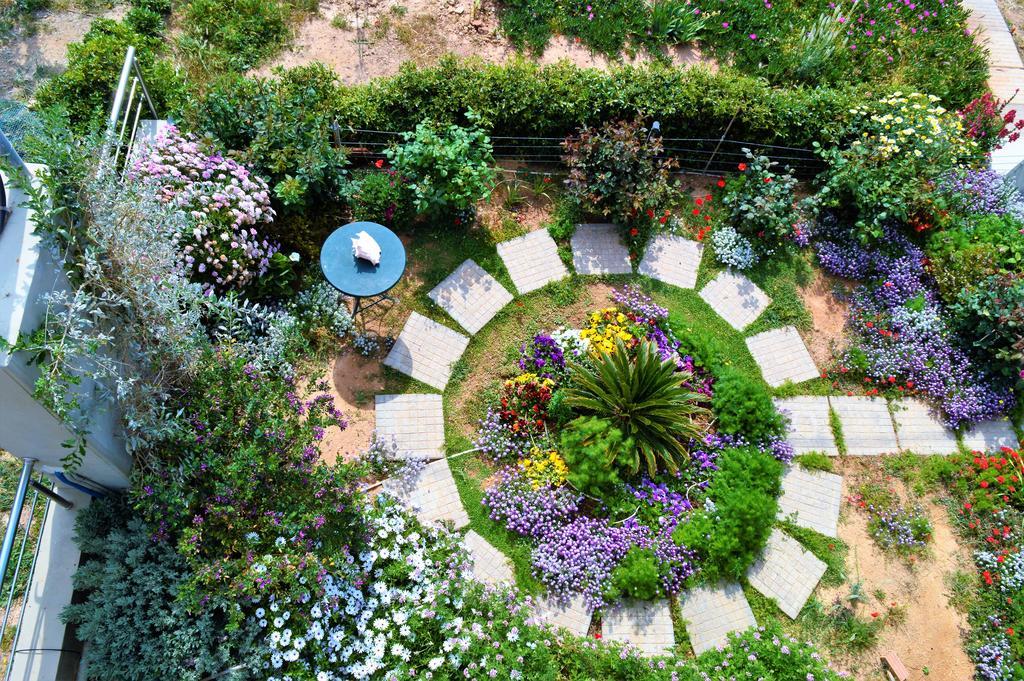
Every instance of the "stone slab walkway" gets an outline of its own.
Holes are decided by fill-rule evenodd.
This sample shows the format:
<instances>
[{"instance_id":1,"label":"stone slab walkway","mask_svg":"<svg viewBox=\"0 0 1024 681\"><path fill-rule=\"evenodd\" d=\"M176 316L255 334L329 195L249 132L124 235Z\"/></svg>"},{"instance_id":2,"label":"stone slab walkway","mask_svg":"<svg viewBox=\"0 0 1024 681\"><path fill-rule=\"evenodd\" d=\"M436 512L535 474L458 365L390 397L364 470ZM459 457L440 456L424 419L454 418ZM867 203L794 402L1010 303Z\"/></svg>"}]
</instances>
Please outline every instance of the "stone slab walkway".
<instances>
[{"instance_id":1,"label":"stone slab walkway","mask_svg":"<svg viewBox=\"0 0 1024 681\"><path fill-rule=\"evenodd\" d=\"M956 453L958 449L956 434L944 426L927 404L917 399L904 399L893 404L892 417L895 424L897 437L902 450L924 455L947 455Z\"/></svg>"},{"instance_id":2,"label":"stone slab walkway","mask_svg":"<svg viewBox=\"0 0 1024 681\"><path fill-rule=\"evenodd\" d=\"M841 476L821 471L812 471L804 469L798 465L788 466L782 478L782 492L778 500L779 506L778 518L783 519L792 519L796 525L810 529L831 537L837 537L837 533L842 491L842 480Z\"/></svg>"},{"instance_id":3,"label":"stone slab walkway","mask_svg":"<svg viewBox=\"0 0 1024 681\"><path fill-rule=\"evenodd\" d=\"M428 297L441 307L470 334L478 333L502 308L513 300L513 296L492 276L471 259L464 262L444 280L428 293Z\"/></svg>"},{"instance_id":4,"label":"stone slab walkway","mask_svg":"<svg viewBox=\"0 0 1024 681\"><path fill-rule=\"evenodd\" d=\"M574 269L580 274L589 275L616 274L632 274L632 267L628 250L621 240L618 226L611 224L586 223L578 225L571 239Z\"/></svg>"},{"instance_id":5,"label":"stone slab walkway","mask_svg":"<svg viewBox=\"0 0 1024 681\"><path fill-rule=\"evenodd\" d=\"M461 502L455 482L445 458L428 464L407 484L395 479L386 480L383 485L385 490L397 498L412 511L422 523L427 524L437 521L451 521L457 530L469 524L469 518Z\"/></svg>"},{"instance_id":6,"label":"stone slab walkway","mask_svg":"<svg viewBox=\"0 0 1024 681\"><path fill-rule=\"evenodd\" d=\"M515 581L511 564L506 556L473 530L469 530L464 537L464 542L468 552L473 561L473 576L479 581L486 584L496 585L502 583L514 585Z\"/></svg>"},{"instance_id":7,"label":"stone slab walkway","mask_svg":"<svg viewBox=\"0 0 1024 681\"><path fill-rule=\"evenodd\" d=\"M871 456L898 452L897 439L886 401L878 398L855 396L830 397L830 402L840 419L847 454L857 456L865 455Z\"/></svg>"},{"instance_id":8,"label":"stone slab walkway","mask_svg":"<svg viewBox=\"0 0 1024 681\"><path fill-rule=\"evenodd\" d=\"M626 601L604 613L602 620L602 637L608 640L631 644L640 650L642 654L650 656L667 654L674 645L674 633L668 601L663 599L654 602Z\"/></svg>"},{"instance_id":9,"label":"stone slab walkway","mask_svg":"<svg viewBox=\"0 0 1024 681\"><path fill-rule=\"evenodd\" d=\"M751 585L764 595L775 600L782 611L792 619L797 617L826 570L826 564L804 549L799 542L776 528L771 534L764 551L758 559L747 571L747 577Z\"/></svg>"},{"instance_id":10,"label":"stone slab walkway","mask_svg":"<svg viewBox=\"0 0 1024 681\"><path fill-rule=\"evenodd\" d=\"M986 452L997 451L1004 447L1019 448L1019 443L1012 425L1007 419L979 423L964 433L962 440L963 444L968 450Z\"/></svg>"},{"instance_id":11,"label":"stone slab walkway","mask_svg":"<svg viewBox=\"0 0 1024 681\"><path fill-rule=\"evenodd\" d=\"M787 382L798 383L819 377L820 373L796 328L788 325L782 328L774 329L746 338L746 343L766 382L773 387L778 387Z\"/></svg>"},{"instance_id":12,"label":"stone slab walkway","mask_svg":"<svg viewBox=\"0 0 1024 681\"><path fill-rule=\"evenodd\" d=\"M397 446L397 453L400 458L419 458L436 459L444 457L444 419L441 394L384 394L375 396L376 434L385 438L392 438Z\"/></svg>"},{"instance_id":13,"label":"stone slab walkway","mask_svg":"<svg viewBox=\"0 0 1024 681\"><path fill-rule=\"evenodd\" d=\"M470 341L467 337L439 323L413 312L410 316L391 351L382 363L439 390L444 390L450 376L453 365L461 356Z\"/></svg>"},{"instance_id":14,"label":"stone slab walkway","mask_svg":"<svg viewBox=\"0 0 1024 681\"><path fill-rule=\"evenodd\" d=\"M681 599L682 616L686 623L686 629L695 654L699 654L718 645L727 643L729 632L741 632L757 624L751 609L739 584L733 583L711 587L699 587L685 592Z\"/></svg>"},{"instance_id":15,"label":"stone slab walkway","mask_svg":"<svg viewBox=\"0 0 1024 681\"><path fill-rule=\"evenodd\" d=\"M515 286L521 295L540 288L548 283L566 277L568 272L558 254L557 245L546 230L540 230L497 244L497 250L505 265Z\"/></svg>"},{"instance_id":16,"label":"stone slab walkway","mask_svg":"<svg viewBox=\"0 0 1024 681\"><path fill-rule=\"evenodd\" d=\"M737 330L741 331L758 318L771 302L770 298L758 287L743 275L723 270L699 292L700 297L712 307L716 313Z\"/></svg>"},{"instance_id":17,"label":"stone slab walkway","mask_svg":"<svg viewBox=\"0 0 1024 681\"><path fill-rule=\"evenodd\" d=\"M576 596L566 605L561 605L549 598L538 599L535 603L534 611L536 616L533 621L546 623L559 628L563 628L578 636L587 636L592 618L591 610L587 609L581 596Z\"/></svg>"},{"instance_id":18,"label":"stone slab walkway","mask_svg":"<svg viewBox=\"0 0 1024 681\"><path fill-rule=\"evenodd\" d=\"M786 439L793 447L796 453L820 452L830 456L837 456L839 451L834 439L830 421L830 408L828 398L823 396L799 396L791 398L774 400L776 407L790 419Z\"/></svg>"},{"instance_id":19,"label":"stone slab walkway","mask_svg":"<svg viewBox=\"0 0 1024 681\"><path fill-rule=\"evenodd\" d=\"M643 258L638 268L638 273L683 289L693 289L696 284L698 271L703 251L703 244L677 236L661 234L651 239L647 247Z\"/></svg>"}]
</instances>

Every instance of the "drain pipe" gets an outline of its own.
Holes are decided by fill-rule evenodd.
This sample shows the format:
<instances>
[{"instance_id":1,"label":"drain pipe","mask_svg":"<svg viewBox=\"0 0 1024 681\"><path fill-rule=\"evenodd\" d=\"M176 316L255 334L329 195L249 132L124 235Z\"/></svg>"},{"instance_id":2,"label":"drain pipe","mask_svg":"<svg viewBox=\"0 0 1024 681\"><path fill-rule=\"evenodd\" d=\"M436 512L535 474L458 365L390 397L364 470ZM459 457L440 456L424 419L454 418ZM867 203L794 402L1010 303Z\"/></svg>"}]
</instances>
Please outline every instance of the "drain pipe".
<instances>
[{"instance_id":1,"label":"drain pipe","mask_svg":"<svg viewBox=\"0 0 1024 681\"><path fill-rule=\"evenodd\" d=\"M0 553L0 592L2 592L4 579L10 560L17 531L27 491L30 481L35 459L28 458L23 460L23 466L19 482Z\"/></svg>"}]
</instances>

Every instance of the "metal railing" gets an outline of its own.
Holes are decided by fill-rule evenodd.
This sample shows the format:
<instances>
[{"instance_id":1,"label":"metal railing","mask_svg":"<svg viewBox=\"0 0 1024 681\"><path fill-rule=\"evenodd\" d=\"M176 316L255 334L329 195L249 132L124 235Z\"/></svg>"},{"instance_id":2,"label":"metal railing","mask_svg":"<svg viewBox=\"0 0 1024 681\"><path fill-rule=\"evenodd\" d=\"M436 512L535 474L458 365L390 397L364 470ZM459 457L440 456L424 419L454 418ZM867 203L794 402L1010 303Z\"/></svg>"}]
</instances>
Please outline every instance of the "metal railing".
<instances>
[{"instance_id":1,"label":"metal railing","mask_svg":"<svg viewBox=\"0 0 1024 681\"><path fill-rule=\"evenodd\" d=\"M128 46L126 54L108 118L107 129L107 137L103 152L104 158L110 159L113 168L118 172L122 172L136 139L140 122L145 111L151 119L158 119L157 111L148 91L133 46Z\"/></svg>"}]
</instances>

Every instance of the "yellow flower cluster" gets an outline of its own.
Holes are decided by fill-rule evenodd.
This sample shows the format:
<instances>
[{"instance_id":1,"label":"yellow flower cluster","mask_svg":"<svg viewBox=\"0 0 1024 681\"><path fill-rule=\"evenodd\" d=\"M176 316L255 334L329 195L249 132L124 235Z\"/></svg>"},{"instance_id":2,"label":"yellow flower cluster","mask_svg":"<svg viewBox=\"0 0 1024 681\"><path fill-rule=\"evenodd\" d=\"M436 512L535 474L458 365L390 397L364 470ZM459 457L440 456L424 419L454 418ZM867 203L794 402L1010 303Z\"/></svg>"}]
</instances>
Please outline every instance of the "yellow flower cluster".
<instances>
[{"instance_id":1,"label":"yellow flower cluster","mask_svg":"<svg viewBox=\"0 0 1024 681\"><path fill-rule=\"evenodd\" d=\"M547 378L540 378L536 373L524 373L505 381L505 386L510 387L525 384L536 384L541 387L547 387L549 388L554 386L554 380Z\"/></svg>"},{"instance_id":2,"label":"yellow flower cluster","mask_svg":"<svg viewBox=\"0 0 1024 681\"><path fill-rule=\"evenodd\" d=\"M615 349L615 339L628 343L635 338L628 330L629 319L615 308L611 307L599 310L590 314L589 321L589 326L581 331L580 337L590 342L590 353L595 356L604 353L612 353Z\"/></svg>"},{"instance_id":3,"label":"yellow flower cluster","mask_svg":"<svg viewBox=\"0 0 1024 681\"><path fill-rule=\"evenodd\" d=\"M872 156L880 161L886 161L900 154L911 155L916 158L931 158L950 155L963 160L978 153L977 142L965 136L963 123L959 116L937 104L939 98L914 92L907 95L897 92L893 96L881 99L877 105L856 107L850 110L851 114L861 119L861 138L851 142L853 146L869 150Z\"/></svg>"},{"instance_id":4,"label":"yellow flower cluster","mask_svg":"<svg viewBox=\"0 0 1024 681\"><path fill-rule=\"evenodd\" d=\"M565 483L569 472L564 460L555 450L541 451L539 447L534 446L530 453L530 457L520 460L518 464L535 490L543 486L559 487Z\"/></svg>"}]
</instances>

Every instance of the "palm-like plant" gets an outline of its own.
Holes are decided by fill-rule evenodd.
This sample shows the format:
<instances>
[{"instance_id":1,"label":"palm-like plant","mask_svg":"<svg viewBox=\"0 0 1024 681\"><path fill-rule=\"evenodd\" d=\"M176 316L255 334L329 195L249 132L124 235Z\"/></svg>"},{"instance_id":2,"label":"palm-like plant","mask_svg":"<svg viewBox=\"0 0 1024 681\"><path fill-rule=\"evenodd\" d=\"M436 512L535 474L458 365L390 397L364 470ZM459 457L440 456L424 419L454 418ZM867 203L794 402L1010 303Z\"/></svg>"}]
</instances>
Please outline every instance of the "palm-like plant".
<instances>
[{"instance_id":1,"label":"palm-like plant","mask_svg":"<svg viewBox=\"0 0 1024 681\"><path fill-rule=\"evenodd\" d=\"M703 436L703 429L695 418L708 412L698 404L702 397L682 386L688 375L677 372L674 362L662 361L654 344L644 339L632 354L621 341L617 339L615 352L600 354L591 369L581 364L572 365L572 380L565 394L568 405L608 419L628 438L632 438L636 446L618 454L630 457L623 463L634 473L638 472L642 461L652 477L662 467L673 472L678 469L677 458L689 456L684 442Z\"/></svg>"}]
</instances>

